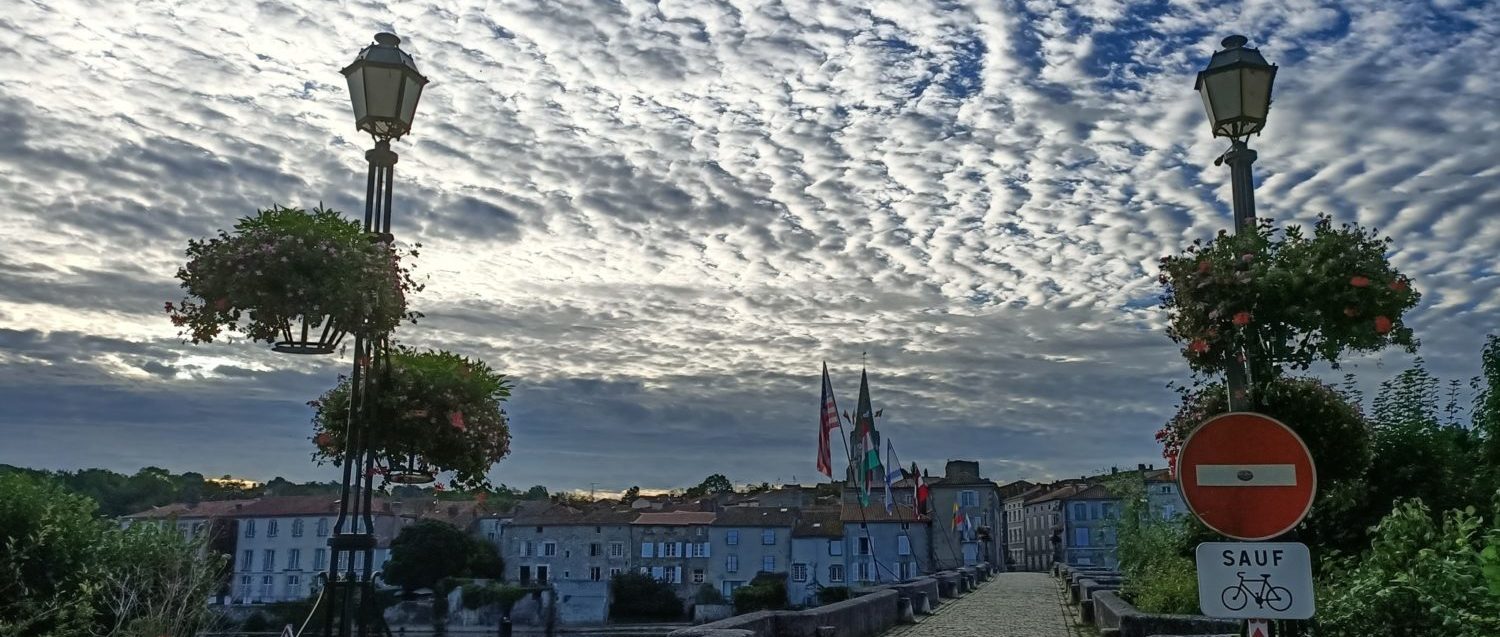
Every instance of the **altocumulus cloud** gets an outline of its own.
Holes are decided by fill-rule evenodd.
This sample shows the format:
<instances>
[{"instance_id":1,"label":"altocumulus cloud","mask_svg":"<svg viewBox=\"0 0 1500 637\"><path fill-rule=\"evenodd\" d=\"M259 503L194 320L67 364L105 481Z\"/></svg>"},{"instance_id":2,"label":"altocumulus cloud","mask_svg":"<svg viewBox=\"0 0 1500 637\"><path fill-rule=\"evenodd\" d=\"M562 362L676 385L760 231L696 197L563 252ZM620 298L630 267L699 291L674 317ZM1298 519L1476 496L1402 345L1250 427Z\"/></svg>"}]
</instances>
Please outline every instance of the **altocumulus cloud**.
<instances>
[{"instance_id":1,"label":"altocumulus cloud","mask_svg":"<svg viewBox=\"0 0 1500 637\"><path fill-rule=\"evenodd\" d=\"M1500 123L1489 117L1500 95L1489 60L1500 18L1486 2L1263 2L1250 13L1214 2L703 1L167 2L138 5L63 0L17 4L0 17L0 266L1 462L54 467L163 465L181 469L309 479L333 476L309 464L305 402L334 381L343 362L282 358L246 344L187 347L159 314L185 243L271 202L358 209L363 191L362 138L352 130L339 69L376 30L397 30L431 78L413 135L399 143L396 233L426 246L417 268L430 284L417 300L429 318L399 338L485 357L516 378L514 454L492 476L509 484L682 486L716 470L742 481L810 479L818 362L829 359L851 408L860 353L867 351L886 432L909 460L976 457L1001 478L1058 476L1155 458L1150 434L1173 407L1165 382L1186 376L1154 310L1154 259L1227 225L1228 172L1211 166L1223 143L1209 139L1191 79L1224 34L1243 32L1281 67L1271 125L1256 143L1262 215L1305 223L1322 211L1396 235L1394 257L1428 294L1413 318L1439 374L1472 375L1474 345L1500 314L1500 222ZM1407 361L1391 354L1355 365L1368 386Z\"/></svg>"}]
</instances>

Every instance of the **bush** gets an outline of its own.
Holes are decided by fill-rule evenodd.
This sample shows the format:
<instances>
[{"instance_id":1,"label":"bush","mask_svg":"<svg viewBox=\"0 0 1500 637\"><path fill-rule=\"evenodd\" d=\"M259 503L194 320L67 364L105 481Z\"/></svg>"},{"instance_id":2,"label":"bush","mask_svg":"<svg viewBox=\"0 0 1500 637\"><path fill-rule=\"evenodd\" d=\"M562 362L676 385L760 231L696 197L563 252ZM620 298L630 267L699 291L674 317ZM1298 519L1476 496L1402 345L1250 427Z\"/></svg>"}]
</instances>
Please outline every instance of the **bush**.
<instances>
[{"instance_id":1,"label":"bush","mask_svg":"<svg viewBox=\"0 0 1500 637\"><path fill-rule=\"evenodd\" d=\"M1318 637L1350 637L1374 635L1437 637L1492 637L1500 634L1500 519L1486 532L1472 507L1443 514L1441 525L1434 522L1426 506L1419 500L1403 501L1375 527L1371 549L1362 556L1331 560L1319 592Z\"/></svg>"},{"instance_id":2,"label":"bush","mask_svg":"<svg viewBox=\"0 0 1500 637\"><path fill-rule=\"evenodd\" d=\"M1196 614L1200 612L1199 606L1195 560L1179 555L1168 555L1147 563L1137 576L1139 584L1130 585L1128 579L1125 588L1129 588L1134 606L1148 612L1178 614Z\"/></svg>"},{"instance_id":3,"label":"bush","mask_svg":"<svg viewBox=\"0 0 1500 637\"><path fill-rule=\"evenodd\" d=\"M787 574L761 572L756 575L749 584L733 591L733 599L736 615L763 610L781 610L787 607L787 589L786 584Z\"/></svg>"},{"instance_id":4,"label":"bush","mask_svg":"<svg viewBox=\"0 0 1500 637\"><path fill-rule=\"evenodd\" d=\"M400 586L407 592L422 588L436 588L439 583L446 578L464 575L470 561L469 552L473 545L469 536L453 525L437 520L422 520L411 526L404 528L391 543L389 560L384 568L384 579L389 583Z\"/></svg>"},{"instance_id":5,"label":"bush","mask_svg":"<svg viewBox=\"0 0 1500 637\"><path fill-rule=\"evenodd\" d=\"M721 605L729 602L722 593L716 588L709 584L703 584L698 590L694 600L697 604L712 605Z\"/></svg>"},{"instance_id":6,"label":"bush","mask_svg":"<svg viewBox=\"0 0 1500 637\"><path fill-rule=\"evenodd\" d=\"M462 586L462 601L465 609L474 610L491 605L499 605L504 612L508 613L514 604L533 592L533 589L513 585L490 582L491 583L467 583Z\"/></svg>"},{"instance_id":7,"label":"bush","mask_svg":"<svg viewBox=\"0 0 1500 637\"><path fill-rule=\"evenodd\" d=\"M1201 525L1186 517L1166 521L1152 515L1144 484L1135 476L1116 478L1109 485L1110 490L1121 498L1121 515L1115 522L1119 569L1124 578L1120 594L1142 610L1149 612L1194 614L1198 612L1196 571L1191 552L1206 531Z\"/></svg>"},{"instance_id":8,"label":"bush","mask_svg":"<svg viewBox=\"0 0 1500 637\"><path fill-rule=\"evenodd\" d=\"M90 582L97 562L97 545L104 529L94 517L95 504L87 498L69 493L53 483L18 474L0 476L0 634L68 634L86 632L91 625Z\"/></svg>"},{"instance_id":9,"label":"bush","mask_svg":"<svg viewBox=\"0 0 1500 637\"><path fill-rule=\"evenodd\" d=\"M612 617L624 619L649 619L672 620L682 617L684 609L682 600L676 596L671 585L645 574L623 572L612 577L611 582L611 589L613 600L610 611Z\"/></svg>"},{"instance_id":10,"label":"bush","mask_svg":"<svg viewBox=\"0 0 1500 637\"><path fill-rule=\"evenodd\" d=\"M844 586L836 586L832 587L824 587L818 590L818 599L820 604L825 605L847 600L851 598L850 588Z\"/></svg>"}]
</instances>

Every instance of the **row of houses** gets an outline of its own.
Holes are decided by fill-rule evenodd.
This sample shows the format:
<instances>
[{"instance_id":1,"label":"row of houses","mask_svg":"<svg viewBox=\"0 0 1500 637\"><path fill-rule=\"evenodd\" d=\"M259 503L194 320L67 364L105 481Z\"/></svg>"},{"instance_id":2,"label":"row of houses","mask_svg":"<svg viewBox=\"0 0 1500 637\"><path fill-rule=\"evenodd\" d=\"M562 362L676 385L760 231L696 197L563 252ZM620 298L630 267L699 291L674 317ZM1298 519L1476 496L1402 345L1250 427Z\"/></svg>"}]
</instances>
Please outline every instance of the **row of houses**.
<instances>
[{"instance_id":1,"label":"row of houses","mask_svg":"<svg viewBox=\"0 0 1500 637\"><path fill-rule=\"evenodd\" d=\"M671 584L687 600L706 585L728 596L762 572L787 574L789 604L809 604L823 587L871 585L902 581L935 571L983 563L1007 570L1047 570L1056 560L1078 565L1114 565L1113 519L1119 515L1119 500L1095 479L1040 484L1020 480L1002 485L981 476L977 461L949 461L942 476L921 476L930 493L927 509L918 512L915 475L894 484L891 510L885 509L883 485L876 485L864 506L854 490L838 483L816 487L791 486L754 494L724 494L697 499L643 498L628 505L613 502L577 507L545 501L526 502L510 511L492 511L479 502L373 500L374 571L383 570L391 540L404 528L422 519L440 519L495 544L503 558L507 580L567 587L586 596L603 588L614 574L639 571ZM318 574L327 569L328 539L335 531L338 503L336 496L270 496L252 500L174 504L127 516L125 523L172 523L185 533L209 533L211 547L233 557L232 575L216 601L226 604L250 604L303 599L315 591ZM1185 509L1167 473L1142 466L1138 472L1148 485L1154 514L1171 517Z\"/></svg>"}]
</instances>

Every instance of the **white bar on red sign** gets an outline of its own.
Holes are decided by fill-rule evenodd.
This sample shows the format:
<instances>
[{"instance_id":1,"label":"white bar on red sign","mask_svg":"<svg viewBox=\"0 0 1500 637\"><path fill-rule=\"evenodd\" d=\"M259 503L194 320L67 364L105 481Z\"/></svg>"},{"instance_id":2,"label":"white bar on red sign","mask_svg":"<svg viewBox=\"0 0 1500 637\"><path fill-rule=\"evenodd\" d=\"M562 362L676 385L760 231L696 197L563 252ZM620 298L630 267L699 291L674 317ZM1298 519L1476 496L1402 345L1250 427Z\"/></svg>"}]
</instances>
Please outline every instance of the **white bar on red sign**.
<instances>
[{"instance_id":1,"label":"white bar on red sign","mask_svg":"<svg viewBox=\"0 0 1500 637\"><path fill-rule=\"evenodd\" d=\"M1196 466L1197 484L1201 486L1232 487L1266 487L1297 486L1296 466L1292 464L1205 465Z\"/></svg>"}]
</instances>

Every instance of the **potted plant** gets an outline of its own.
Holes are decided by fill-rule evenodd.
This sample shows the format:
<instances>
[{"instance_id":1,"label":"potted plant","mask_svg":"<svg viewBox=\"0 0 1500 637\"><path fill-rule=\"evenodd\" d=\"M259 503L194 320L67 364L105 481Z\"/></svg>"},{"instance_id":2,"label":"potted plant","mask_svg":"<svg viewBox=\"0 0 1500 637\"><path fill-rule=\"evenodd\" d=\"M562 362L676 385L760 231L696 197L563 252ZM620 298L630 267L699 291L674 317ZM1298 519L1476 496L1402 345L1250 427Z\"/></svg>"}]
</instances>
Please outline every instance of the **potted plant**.
<instances>
[{"instance_id":1,"label":"potted plant","mask_svg":"<svg viewBox=\"0 0 1500 637\"><path fill-rule=\"evenodd\" d=\"M331 353L346 333L380 334L389 332L405 320L414 321L421 315L407 309L406 294L420 289L400 261L400 253L390 245L390 235L365 233L359 224L321 206L309 211L275 205L236 222L232 232L220 231L216 238L189 241L186 264L176 272L187 295L179 304L167 303L165 308L173 322L192 343L211 342L226 330L241 332L253 340L271 343L276 351L291 353Z\"/></svg>"},{"instance_id":2,"label":"potted plant","mask_svg":"<svg viewBox=\"0 0 1500 637\"><path fill-rule=\"evenodd\" d=\"M373 404L367 405L368 447L374 457L375 470L388 482L417 484L433 481L436 472L447 471L454 473L450 485L456 488L487 488L486 471L508 453L510 437L507 418L501 404L510 396L510 381L483 362L445 351L422 351L396 345L384 359L367 363ZM309 404L313 408L315 459L343 463L349 423L350 379L342 376L336 386Z\"/></svg>"},{"instance_id":3,"label":"potted plant","mask_svg":"<svg viewBox=\"0 0 1500 637\"><path fill-rule=\"evenodd\" d=\"M1181 254L1161 259L1162 302L1169 316L1168 336L1178 343L1194 372L1206 377L1221 373L1248 352L1252 378L1267 379L1278 375L1283 364L1301 370L1320 360L1336 365L1344 351L1374 351L1393 344L1414 352L1417 341L1401 317L1421 299L1408 278L1391 265L1385 255L1390 238L1378 239L1373 232L1347 223L1336 228L1328 216L1320 216L1308 237L1298 225L1276 232L1269 221L1263 219L1254 230L1233 235L1223 232L1206 243L1196 241Z\"/></svg>"}]
</instances>

